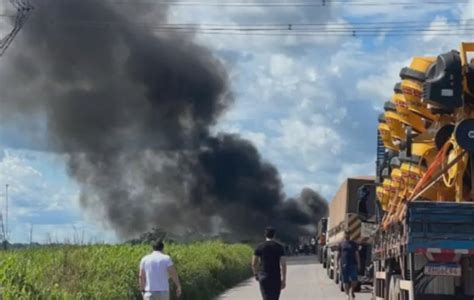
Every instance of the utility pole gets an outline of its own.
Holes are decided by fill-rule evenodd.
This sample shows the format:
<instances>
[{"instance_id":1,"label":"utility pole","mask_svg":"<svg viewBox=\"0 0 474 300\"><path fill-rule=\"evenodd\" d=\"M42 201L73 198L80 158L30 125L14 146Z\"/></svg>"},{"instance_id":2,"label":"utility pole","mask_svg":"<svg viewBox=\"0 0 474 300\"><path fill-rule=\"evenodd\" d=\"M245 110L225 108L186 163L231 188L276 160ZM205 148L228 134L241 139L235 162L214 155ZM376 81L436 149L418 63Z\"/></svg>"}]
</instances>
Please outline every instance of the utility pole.
<instances>
[{"instance_id":1,"label":"utility pole","mask_svg":"<svg viewBox=\"0 0 474 300\"><path fill-rule=\"evenodd\" d=\"M4 224L3 219L3 215L1 211L0 212L0 241L2 245L1 245L4 250L7 250L7 245L8 243L6 239Z\"/></svg>"},{"instance_id":2,"label":"utility pole","mask_svg":"<svg viewBox=\"0 0 474 300\"><path fill-rule=\"evenodd\" d=\"M34 8L29 2L29 0L10 0L11 4L17 9L17 13L15 19L14 26L10 32L2 38L0 40L0 58L4 54L18 33L22 28L30 16L30 15Z\"/></svg>"},{"instance_id":3,"label":"utility pole","mask_svg":"<svg viewBox=\"0 0 474 300\"><path fill-rule=\"evenodd\" d=\"M8 226L9 218L9 184L6 184L5 189L5 238L8 242L9 238L9 230Z\"/></svg>"},{"instance_id":4,"label":"utility pole","mask_svg":"<svg viewBox=\"0 0 474 300\"><path fill-rule=\"evenodd\" d=\"M29 240L31 246L33 243L33 224L30 224L30 238Z\"/></svg>"}]
</instances>

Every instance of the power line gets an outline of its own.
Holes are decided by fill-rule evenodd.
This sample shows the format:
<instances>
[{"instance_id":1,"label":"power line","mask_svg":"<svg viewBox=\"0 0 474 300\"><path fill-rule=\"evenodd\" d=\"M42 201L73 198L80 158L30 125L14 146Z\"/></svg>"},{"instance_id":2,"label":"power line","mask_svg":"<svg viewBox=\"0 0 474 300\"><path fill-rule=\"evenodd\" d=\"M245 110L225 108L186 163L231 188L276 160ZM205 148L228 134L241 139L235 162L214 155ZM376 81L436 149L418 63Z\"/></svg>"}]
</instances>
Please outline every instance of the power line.
<instances>
[{"instance_id":1,"label":"power line","mask_svg":"<svg viewBox=\"0 0 474 300\"><path fill-rule=\"evenodd\" d=\"M156 24L140 22L122 22L102 20L60 20L52 18L48 23L69 26L79 26L102 29L117 28L131 28L156 32L162 32L192 34L214 34L270 36L378 36L382 35L386 36L417 35L427 33L434 35L440 35L459 36L462 34L471 34L474 29L474 19L451 19L444 22L412 21L361 22L341 23L330 22L326 23L251 24L253 25L233 24L201 24L197 23L167 24L160 23ZM0 14L0 17L12 18L17 16L3 15ZM390 3L400 3L398 2L387 2ZM46 22L42 21L38 23Z\"/></svg>"},{"instance_id":2,"label":"power line","mask_svg":"<svg viewBox=\"0 0 474 300\"><path fill-rule=\"evenodd\" d=\"M92 23L100 25L111 25L149 27L164 27L169 28L181 27L202 28L213 27L233 29L251 28L262 29L272 29L276 27L290 27L293 29L300 27L349 28L415 28L427 26L432 28L458 26L474 26L474 17L467 19L449 19L441 21L387 21L365 22L350 22L346 23L338 22L314 23L295 23L291 22L285 23L257 23L253 24L247 23L230 24L220 23L154 23L129 21L122 23L110 20L72 19L68 21L51 19L49 23L80 23L85 24ZM16 18L16 15L0 14L0 18Z\"/></svg>"},{"instance_id":3,"label":"power line","mask_svg":"<svg viewBox=\"0 0 474 300\"><path fill-rule=\"evenodd\" d=\"M153 1L149 0L135 1L134 2L123 0L105 0L110 3L120 5L144 5L151 6L155 5L178 6L184 7L189 6L194 7L198 6L205 7L281 7L285 8L290 7L320 7L343 6L372 6L376 7L387 6L391 6L414 7L430 5L442 5L465 4L470 3L464 0L456 1L437 0L416 2L410 1L389 1L385 2L367 1L356 1L352 2L336 0L304 1L259 1L251 2L235 1L231 2L221 1L165 1L161 0Z\"/></svg>"},{"instance_id":4,"label":"power line","mask_svg":"<svg viewBox=\"0 0 474 300\"><path fill-rule=\"evenodd\" d=\"M474 34L474 27L466 27L461 30L457 28L451 29L447 28L443 29L416 29L394 30L381 30L373 29L367 30L356 29L334 30L281 30L277 31L265 30L257 30L253 31L245 30L235 30L237 29L224 30L217 28L213 29L189 28L179 28L154 27L150 28L137 28L151 32L162 33L187 34L227 35L265 36L321 36L325 37L338 36L352 36L357 37L382 36L418 36L423 33L435 36L459 36L463 34ZM94 29L104 29L104 27L97 24L90 24L85 26ZM105 27L111 28L109 25Z\"/></svg>"},{"instance_id":5,"label":"power line","mask_svg":"<svg viewBox=\"0 0 474 300\"><path fill-rule=\"evenodd\" d=\"M176 26L200 26L235 27L262 27L269 26L267 27L280 26L286 26L290 25L295 26L335 26L374 25L380 26L385 25L423 25L427 26L434 25L452 25L470 23L472 22L474 25L474 18L467 19L447 19L443 21L399 21L386 21L364 22L351 22L345 23L337 22L315 23L297 23L293 22L283 23L262 23L258 24L242 23L234 24L212 23L185 23L159 24L165 26L165 25Z\"/></svg>"},{"instance_id":6,"label":"power line","mask_svg":"<svg viewBox=\"0 0 474 300\"><path fill-rule=\"evenodd\" d=\"M383 33L398 32L402 33L427 32L450 32L459 33L474 30L474 22L471 24L441 24L411 24L395 26L384 25L369 25L337 24L326 25L296 24L278 24L262 26L256 25L251 26L229 25L218 25L218 24L202 26L197 24L157 24L133 22L119 23L121 22L107 21L83 20L60 21L52 20L51 24L104 28L112 28L117 27L126 28L128 27L145 30L175 32L181 32L185 31L206 33L213 32L233 33L236 32L259 33L277 32L296 33L300 32L319 33L348 33L352 34L357 33Z\"/></svg>"},{"instance_id":7,"label":"power line","mask_svg":"<svg viewBox=\"0 0 474 300\"><path fill-rule=\"evenodd\" d=\"M158 23L130 21L119 22L114 20L73 19L67 20L52 19L48 20L50 24L74 24L103 26L132 27L175 29L199 29L222 30L279 30L316 29L320 30L343 29L440 29L452 28L461 30L465 27L474 26L474 19L452 19L441 22L442 21L429 22L431 21L402 21L380 22L356 22L344 23L338 22L316 23L288 23L248 24L202 23Z\"/></svg>"},{"instance_id":8,"label":"power line","mask_svg":"<svg viewBox=\"0 0 474 300\"><path fill-rule=\"evenodd\" d=\"M289 32L285 33L259 32L247 33L249 32L222 32L200 31L181 31L178 33L185 34L197 34L195 33L210 35L233 35L256 36L271 36L278 37L276 36L293 37L345 37L368 37L391 36L420 36L420 33L425 33L429 34L433 36L459 36L462 35L458 32L438 32L434 31L420 32L359 32L355 31L351 32L350 31L344 32L320 32L322 33L314 32L297 32L293 33ZM161 33L172 32L170 31L165 31L161 30L154 32ZM462 34L474 34L474 30Z\"/></svg>"},{"instance_id":9,"label":"power line","mask_svg":"<svg viewBox=\"0 0 474 300\"><path fill-rule=\"evenodd\" d=\"M239 30L247 31L268 30L294 30L307 28L318 29L345 29L349 30L372 29L376 30L383 29L442 29L449 28L461 30L465 27L474 26L474 19L450 19L443 21L437 21L433 22L427 21L402 21L358 22L343 23L339 22L315 23L276 23L248 24L202 23L159 23L139 22L129 21L122 23L116 21L102 20L93 20L73 19L68 21L51 19L48 23L57 24L66 24L71 25L75 23L86 25L129 27L140 27L152 29L158 28L173 29L188 29ZM14 18L17 16L9 15L4 15L0 14L0 18Z\"/></svg>"}]
</instances>

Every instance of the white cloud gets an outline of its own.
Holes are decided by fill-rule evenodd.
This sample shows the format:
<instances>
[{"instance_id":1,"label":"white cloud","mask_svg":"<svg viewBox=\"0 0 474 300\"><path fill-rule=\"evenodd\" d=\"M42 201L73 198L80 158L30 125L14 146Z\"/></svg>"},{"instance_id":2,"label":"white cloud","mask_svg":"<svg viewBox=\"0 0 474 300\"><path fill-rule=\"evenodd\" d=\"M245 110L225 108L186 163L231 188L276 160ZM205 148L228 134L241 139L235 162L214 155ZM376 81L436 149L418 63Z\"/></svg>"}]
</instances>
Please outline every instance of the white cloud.
<instances>
[{"instance_id":1,"label":"white cloud","mask_svg":"<svg viewBox=\"0 0 474 300\"><path fill-rule=\"evenodd\" d=\"M57 238L62 241L71 234L73 227L87 227L88 235L99 235L104 232L95 222L89 219L86 225L82 219L82 213L78 201L78 190L65 176L62 172L63 157L40 152L6 149L3 159L0 159L0 174L1 194L0 210L6 219L5 204L5 184L9 184L9 237L12 242L29 242L29 229L32 224L37 236L55 233ZM106 240L110 240L108 235Z\"/></svg>"},{"instance_id":2,"label":"white cloud","mask_svg":"<svg viewBox=\"0 0 474 300\"><path fill-rule=\"evenodd\" d=\"M115 243L119 241L115 234L111 231L106 231L98 229L93 222L84 222L80 221L69 224L25 224L27 223L17 224L12 230L11 235L14 239L13 242L29 243L31 238L33 243L42 243L46 244L51 243L67 243L84 244L107 243Z\"/></svg>"},{"instance_id":3,"label":"white cloud","mask_svg":"<svg viewBox=\"0 0 474 300\"><path fill-rule=\"evenodd\" d=\"M453 23L449 24L446 17L438 16L430 23L430 24L426 33L424 33L422 38L423 42L427 42L431 41L435 39L437 35L436 31L443 27L448 27L449 29L449 25L457 25Z\"/></svg>"},{"instance_id":4,"label":"white cloud","mask_svg":"<svg viewBox=\"0 0 474 300\"><path fill-rule=\"evenodd\" d=\"M279 148L293 155L301 155L308 164L308 170L315 170L319 164L317 157L326 157L327 155L336 156L339 154L344 143L337 131L327 125L324 121L322 115L314 115L310 123L306 123L297 119L285 119L276 123L274 130L279 134L275 141L275 145L280 145Z\"/></svg>"},{"instance_id":5,"label":"white cloud","mask_svg":"<svg viewBox=\"0 0 474 300\"><path fill-rule=\"evenodd\" d=\"M345 179L349 177L374 175L375 173L375 157L368 157L369 162L361 162L347 163L343 165L341 170L338 176L338 181L342 183Z\"/></svg>"},{"instance_id":6,"label":"white cloud","mask_svg":"<svg viewBox=\"0 0 474 300\"><path fill-rule=\"evenodd\" d=\"M285 55L280 54L276 54L271 56L270 63L270 74L277 77L280 76L290 76L294 74L294 72L293 68L294 64L293 59Z\"/></svg>"},{"instance_id":7,"label":"white cloud","mask_svg":"<svg viewBox=\"0 0 474 300\"><path fill-rule=\"evenodd\" d=\"M241 129L237 124L233 123L226 123L214 129L212 133L217 134L220 132L231 134L239 134L243 138L251 141L257 148L261 149L265 147L267 140L267 136L263 132L259 132L248 130Z\"/></svg>"},{"instance_id":8,"label":"white cloud","mask_svg":"<svg viewBox=\"0 0 474 300\"><path fill-rule=\"evenodd\" d=\"M393 61L380 59L381 64L375 67L374 68L373 74L363 78L361 78L357 81L356 86L358 92L361 97L365 97L369 99L373 99L374 105L376 107L382 107L384 102L390 100L390 98L393 94L393 88L395 84L401 80L399 74L401 69L409 65L411 60L395 60Z\"/></svg>"},{"instance_id":9,"label":"white cloud","mask_svg":"<svg viewBox=\"0 0 474 300\"><path fill-rule=\"evenodd\" d=\"M296 171L291 171L287 172L282 172L281 177L283 181L290 196L294 196L299 194L303 188L307 188L308 187L314 190L319 192L326 200L330 200L333 192L333 188L331 184L320 183L313 180L317 179L313 176Z\"/></svg>"},{"instance_id":10,"label":"white cloud","mask_svg":"<svg viewBox=\"0 0 474 300\"><path fill-rule=\"evenodd\" d=\"M348 0L338 9L346 15L357 18L366 19L370 18L370 22L382 20L387 21L397 21L403 18L407 20L418 20L433 16L433 15L453 9L456 5L446 3L441 5L422 3L412 3L415 5L399 5L395 2L388 2L386 3L382 2L376 3L374 0L374 5L353 5L361 2L358 0Z\"/></svg>"}]
</instances>

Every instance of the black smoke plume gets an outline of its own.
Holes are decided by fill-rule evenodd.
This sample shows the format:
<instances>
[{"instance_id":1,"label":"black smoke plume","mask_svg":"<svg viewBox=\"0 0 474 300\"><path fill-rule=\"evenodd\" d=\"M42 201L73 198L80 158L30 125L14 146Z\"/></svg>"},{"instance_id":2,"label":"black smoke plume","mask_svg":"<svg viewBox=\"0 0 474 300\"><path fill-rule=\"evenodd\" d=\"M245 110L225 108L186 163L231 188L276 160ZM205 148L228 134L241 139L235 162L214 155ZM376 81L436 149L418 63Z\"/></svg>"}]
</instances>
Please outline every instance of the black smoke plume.
<instances>
[{"instance_id":1,"label":"black smoke plume","mask_svg":"<svg viewBox=\"0 0 474 300\"><path fill-rule=\"evenodd\" d=\"M305 189L299 198L286 200L282 190L282 182L275 167L262 159L254 145L236 135L210 133L210 128L215 125L219 117L233 102L225 66L209 50L193 42L192 36L168 32L153 32L144 22L150 19L156 24L166 24L167 8L161 5L158 10L116 10L111 2L95 0L47 1L36 2L36 11L4 59L6 63L0 78L2 82L1 118L28 130L28 134L35 137L43 130L47 135L47 150L65 154L69 173L81 186L80 200L83 207L103 219L121 236L128 237L157 226L172 231L182 232L190 229L206 233L224 231L244 238L260 236L265 225L272 224L279 229L281 237L288 239L307 232L327 211L326 202L315 192Z\"/></svg>"}]
</instances>

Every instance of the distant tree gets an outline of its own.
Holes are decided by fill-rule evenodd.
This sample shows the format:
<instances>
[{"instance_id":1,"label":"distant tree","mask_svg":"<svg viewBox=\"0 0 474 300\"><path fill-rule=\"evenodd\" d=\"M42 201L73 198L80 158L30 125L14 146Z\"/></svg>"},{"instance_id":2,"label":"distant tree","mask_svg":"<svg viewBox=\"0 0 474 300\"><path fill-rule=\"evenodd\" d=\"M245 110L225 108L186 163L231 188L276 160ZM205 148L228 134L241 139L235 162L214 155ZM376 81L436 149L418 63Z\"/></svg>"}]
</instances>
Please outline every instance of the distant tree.
<instances>
[{"instance_id":1,"label":"distant tree","mask_svg":"<svg viewBox=\"0 0 474 300\"><path fill-rule=\"evenodd\" d=\"M127 241L127 243L135 244L139 244L150 243L153 241L160 240L164 240L166 239L168 235L166 231L160 228L154 227L156 228L153 228L149 231L142 234L137 238Z\"/></svg>"}]
</instances>

